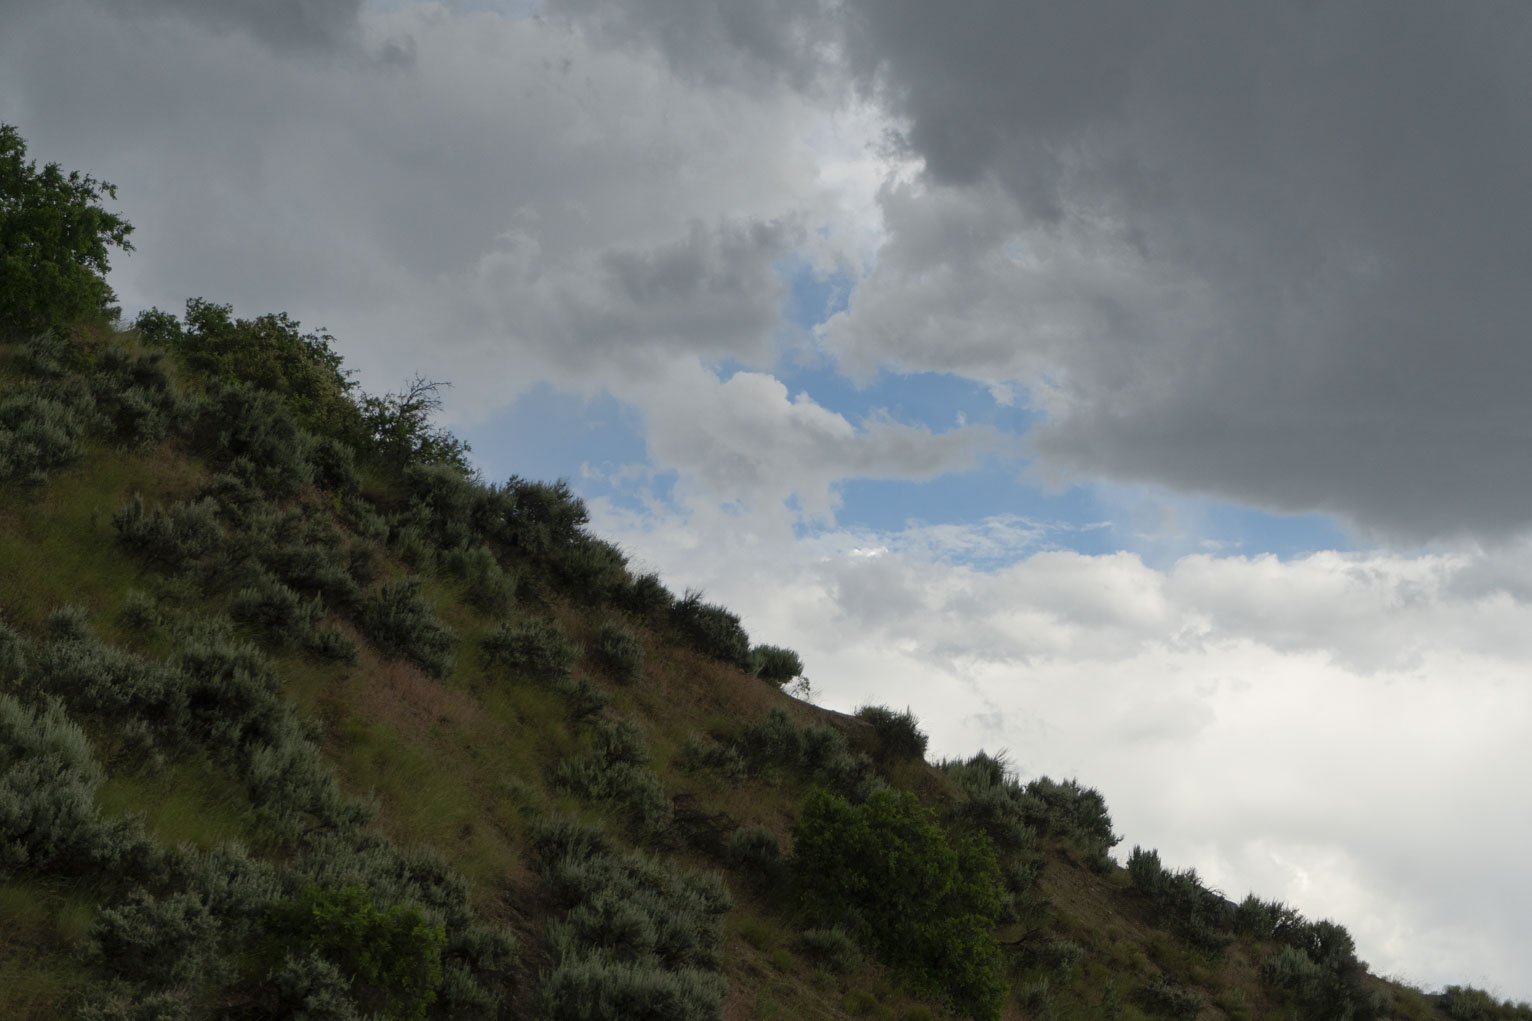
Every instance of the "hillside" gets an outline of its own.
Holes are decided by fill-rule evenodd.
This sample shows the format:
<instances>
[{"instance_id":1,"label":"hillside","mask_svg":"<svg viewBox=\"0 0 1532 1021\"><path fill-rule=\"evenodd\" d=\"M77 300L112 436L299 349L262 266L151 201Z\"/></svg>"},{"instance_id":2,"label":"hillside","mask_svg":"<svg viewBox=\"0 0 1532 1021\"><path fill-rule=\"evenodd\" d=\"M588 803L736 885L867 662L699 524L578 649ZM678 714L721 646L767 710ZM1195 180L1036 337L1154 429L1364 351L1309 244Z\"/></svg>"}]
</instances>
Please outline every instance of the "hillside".
<instances>
[{"instance_id":1,"label":"hillside","mask_svg":"<svg viewBox=\"0 0 1532 1021\"><path fill-rule=\"evenodd\" d=\"M41 243L37 231L8 251L0 369L0 1012L5 1018L948 1018L1529 1018L1532 1011L1459 986L1431 995L1370 974L1343 927L1252 896L1236 904L1141 848L1122 854L1100 794L1076 781L1020 781L993 755L929 764L916 719L877 705L848 717L796 700L785 689L804 668L789 649L753 643L729 610L630 570L620 550L589 532L582 503L561 483L479 480L461 443L431 424L438 393L424 380L379 398L355 389L330 341L277 314L241 320L228 307L193 300L182 317L151 311L124 329L110 315L104 258ZM0 215L18 219L39 193L19 156ZM102 190L87 178L51 199L91 209ZM86 233L124 243L122 224L97 221ZM79 269L76 286L41 289Z\"/></svg>"}]
</instances>

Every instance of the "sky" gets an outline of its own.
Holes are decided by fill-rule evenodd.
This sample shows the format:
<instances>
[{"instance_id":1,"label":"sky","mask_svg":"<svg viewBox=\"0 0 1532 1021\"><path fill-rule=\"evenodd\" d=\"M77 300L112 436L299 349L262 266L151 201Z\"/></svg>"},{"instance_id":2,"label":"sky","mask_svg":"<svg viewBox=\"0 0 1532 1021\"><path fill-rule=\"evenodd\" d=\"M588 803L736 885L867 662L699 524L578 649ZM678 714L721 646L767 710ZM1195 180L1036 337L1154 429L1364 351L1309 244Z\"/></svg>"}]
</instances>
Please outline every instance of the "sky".
<instances>
[{"instance_id":1,"label":"sky","mask_svg":"<svg viewBox=\"0 0 1532 1021\"><path fill-rule=\"evenodd\" d=\"M797 649L819 705L909 707L929 734L934 758L1004 750L1021 778L1074 776L1104 793L1126 851L1142 844L1236 898L1249 891L1346 924L1373 970L1431 988L1469 982L1511 999L1532 999L1532 887L1529 883L1532 659L1532 286L1532 7L1519 3L1085 1L733 0L0 0L0 120L17 126L34 156L113 181L137 250L116 257L110 279L128 314L201 297L326 328L368 392L395 390L417 372L446 382L444 423L468 441L485 480L566 477L634 564L739 611L754 640Z\"/></svg>"}]
</instances>

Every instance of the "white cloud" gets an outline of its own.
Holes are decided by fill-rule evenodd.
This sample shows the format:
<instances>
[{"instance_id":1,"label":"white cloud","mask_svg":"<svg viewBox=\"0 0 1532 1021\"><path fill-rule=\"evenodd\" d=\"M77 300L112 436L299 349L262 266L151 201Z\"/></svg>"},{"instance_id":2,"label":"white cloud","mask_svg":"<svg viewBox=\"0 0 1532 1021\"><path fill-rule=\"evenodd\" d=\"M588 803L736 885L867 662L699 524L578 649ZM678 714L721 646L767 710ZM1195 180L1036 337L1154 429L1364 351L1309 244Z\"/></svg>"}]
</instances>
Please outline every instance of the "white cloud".
<instances>
[{"instance_id":1,"label":"white cloud","mask_svg":"<svg viewBox=\"0 0 1532 1021\"><path fill-rule=\"evenodd\" d=\"M957 756L1006 748L1025 774L1074 775L1102 790L1127 843L1158 847L1170 866L1191 866L1234 898L1252 891L1347 925L1375 970L1430 984L1472 982L1526 998L1521 964L1532 951L1522 919L1532 907L1519 856L1532 839L1532 819L1517 800L1515 781L1532 767L1524 736L1532 719L1532 687L1525 679L1532 606L1486 580L1483 554L1319 554L1302 558L1188 556L1159 571L1130 554L1087 556L1045 548L1057 530L1042 524L990 521L965 539L954 526L889 533L828 532L792 545L731 546L738 522L630 517L597 502L598 526L676 583L697 586L743 614L755 640L794 646L823 703L846 711L869 701L914 709L932 738L933 754ZM1013 542L1010 565L987 570L952 564L945 555L999 536Z\"/></svg>"}]
</instances>

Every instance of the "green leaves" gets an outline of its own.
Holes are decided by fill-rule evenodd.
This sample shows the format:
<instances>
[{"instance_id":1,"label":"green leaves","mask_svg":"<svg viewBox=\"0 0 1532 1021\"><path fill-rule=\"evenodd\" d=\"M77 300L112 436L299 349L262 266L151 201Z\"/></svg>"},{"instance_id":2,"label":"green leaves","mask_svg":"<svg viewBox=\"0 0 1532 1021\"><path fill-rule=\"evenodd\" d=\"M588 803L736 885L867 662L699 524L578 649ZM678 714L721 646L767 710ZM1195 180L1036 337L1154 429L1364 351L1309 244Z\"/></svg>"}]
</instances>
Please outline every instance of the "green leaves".
<instances>
[{"instance_id":1,"label":"green leaves","mask_svg":"<svg viewBox=\"0 0 1532 1021\"><path fill-rule=\"evenodd\" d=\"M951 841L932 813L922 808L914 794L885 788L872 793L863 805L855 805L823 789L811 794L795 827L793 868L803 908L810 916L845 925L887 963L904 971L920 989L950 995L958 1010L974 1018L998 1018L1005 993L1002 956L990 932L1001 910L999 870L992 846L981 836Z\"/></svg>"},{"instance_id":2,"label":"green leaves","mask_svg":"<svg viewBox=\"0 0 1532 1021\"><path fill-rule=\"evenodd\" d=\"M331 890L310 885L297 899L274 903L268 911L268 953L280 961L288 955L301 956L311 954L335 966L340 975L349 977L352 995L362 1005L390 1018L422 1019L443 977L441 954L446 941L443 925L429 923L418 907L398 905L380 911L364 887L354 885Z\"/></svg>"},{"instance_id":3,"label":"green leaves","mask_svg":"<svg viewBox=\"0 0 1532 1021\"><path fill-rule=\"evenodd\" d=\"M100 208L101 196L117 197L114 186L78 172L64 173L56 162L39 169L35 162L25 161L26 145L13 125L0 125L0 325L22 330L35 330L59 325L78 316L102 312L111 294L103 278L109 267L108 246L131 250L127 237L133 228L125 220Z\"/></svg>"}]
</instances>

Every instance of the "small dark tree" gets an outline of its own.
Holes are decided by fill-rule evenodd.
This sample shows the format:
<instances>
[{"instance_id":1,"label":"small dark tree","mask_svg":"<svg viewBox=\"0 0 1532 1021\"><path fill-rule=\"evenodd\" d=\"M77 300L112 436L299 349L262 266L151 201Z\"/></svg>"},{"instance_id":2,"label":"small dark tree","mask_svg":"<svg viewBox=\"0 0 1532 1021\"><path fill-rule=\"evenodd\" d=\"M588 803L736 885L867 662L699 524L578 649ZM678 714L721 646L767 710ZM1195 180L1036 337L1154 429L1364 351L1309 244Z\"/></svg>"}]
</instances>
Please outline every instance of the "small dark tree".
<instances>
[{"instance_id":1,"label":"small dark tree","mask_svg":"<svg viewBox=\"0 0 1532 1021\"><path fill-rule=\"evenodd\" d=\"M34 161L25 161L26 146L15 126L0 124L0 325L27 331L60 324L79 316L102 312L112 296L103 276L109 268L108 245L131 251L127 237L133 228L118 215L106 212L98 203L102 196L116 197L115 186L76 172L64 173L56 162L39 169Z\"/></svg>"}]
</instances>

